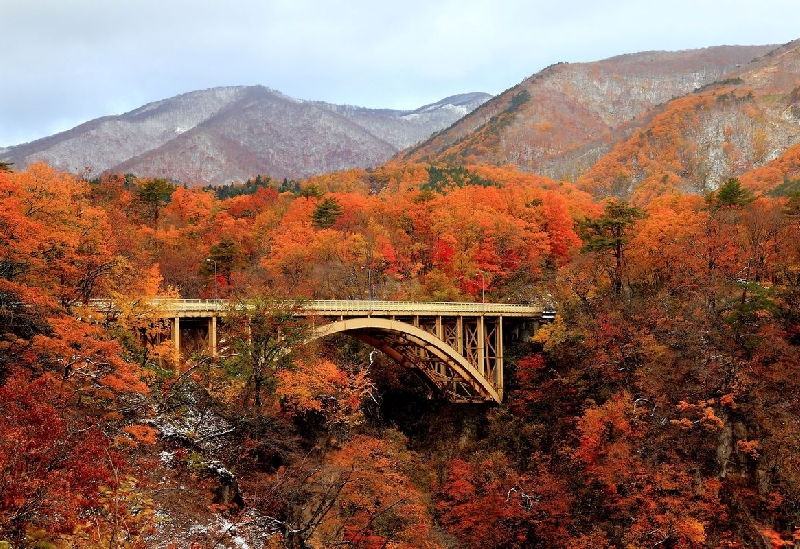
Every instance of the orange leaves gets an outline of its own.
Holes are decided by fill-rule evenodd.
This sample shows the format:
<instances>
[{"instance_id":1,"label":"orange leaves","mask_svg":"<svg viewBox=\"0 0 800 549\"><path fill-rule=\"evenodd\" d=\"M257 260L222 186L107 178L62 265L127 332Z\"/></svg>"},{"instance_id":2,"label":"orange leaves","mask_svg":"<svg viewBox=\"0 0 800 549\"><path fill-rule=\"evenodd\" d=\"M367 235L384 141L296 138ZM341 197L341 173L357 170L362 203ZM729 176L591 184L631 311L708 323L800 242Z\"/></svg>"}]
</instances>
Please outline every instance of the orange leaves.
<instances>
[{"instance_id":1,"label":"orange leaves","mask_svg":"<svg viewBox=\"0 0 800 549\"><path fill-rule=\"evenodd\" d=\"M0 243L0 253L4 258L3 277L12 279L24 273L26 285L37 287L68 305L78 300L85 301L108 289L108 281L115 262L110 240L110 227L107 222L105 212L91 206L88 200L89 189L87 184L68 174L59 173L43 164L34 164L25 172L4 174L0 192L3 196L3 207L0 211L0 228L6 237Z\"/></svg>"},{"instance_id":2,"label":"orange leaves","mask_svg":"<svg viewBox=\"0 0 800 549\"><path fill-rule=\"evenodd\" d=\"M348 373L329 361L323 359L311 362L302 362L294 369L281 370L276 375L278 382L275 393L299 413L316 412L321 413L330 424L343 423L354 426L363 420L360 409L361 404L372 388L371 383L364 372Z\"/></svg>"},{"instance_id":3,"label":"orange leaves","mask_svg":"<svg viewBox=\"0 0 800 549\"><path fill-rule=\"evenodd\" d=\"M759 442L754 440L752 441L737 440L737 446L738 450L752 459L757 460L760 456L759 450L762 448Z\"/></svg>"},{"instance_id":4,"label":"orange leaves","mask_svg":"<svg viewBox=\"0 0 800 549\"><path fill-rule=\"evenodd\" d=\"M364 548L381 547L400 549L435 549L441 547L433 530L433 518L423 495L410 479L420 469L413 456L405 449L405 438L397 432L389 432L381 439L360 435L330 453L326 465L310 480L329 485L334 481L340 490L337 500L314 534L312 540L319 547L331 547L344 542L351 546Z\"/></svg>"},{"instance_id":5,"label":"orange leaves","mask_svg":"<svg viewBox=\"0 0 800 549\"><path fill-rule=\"evenodd\" d=\"M130 436L134 445L137 443L141 443L147 445L153 445L156 441L157 429L144 425L131 425L123 429L122 432ZM117 437L121 439L125 437Z\"/></svg>"},{"instance_id":6,"label":"orange leaves","mask_svg":"<svg viewBox=\"0 0 800 549\"><path fill-rule=\"evenodd\" d=\"M575 250L580 247L581 242L574 230L574 220L569 214L567 201L564 196L553 191L545 192L542 198L543 208L544 227L548 234L550 245L550 252L558 265L564 265L571 257Z\"/></svg>"},{"instance_id":7,"label":"orange leaves","mask_svg":"<svg viewBox=\"0 0 800 549\"><path fill-rule=\"evenodd\" d=\"M91 393L101 387L106 387L116 392L132 391L147 393L149 389L141 380L137 366L126 362L121 358L122 349L117 341L109 339L107 333L100 326L79 321L69 316L50 317L48 321L53 330L52 334L43 334L35 336L34 343L38 359L47 369L55 373L63 382Z\"/></svg>"},{"instance_id":8,"label":"orange leaves","mask_svg":"<svg viewBox=\"0 0 800 549\"><path fill-rule=\"evenodd\" d=\"M687 429L695 425L699 425L710 431L714 432L724 428L724 421L718 416L713 407L716 402L713 398L706 401L700 401L696 404L692 404L688 402L684 401L679 402L677 409L686 416L678 420L672 419L671 423L675 425L680 425L682 428Z\"/></svg>"},{"instance_id":9,"label":"orange leaves","mask_svg":"<svg viewBox=\"0 0 800 549\"><path fill-rule=\"evenodd\" d=\"M751 101L753 95L742 95L744 90L727 91L715 90L702 94L692 95L670 101L648 124L625 142L620 142L585 174L579 178L579 187L598 196L616 196L643 206L659 195L671 194L677 191L703 193L718 186L728 177L737 176L757 166L764 161L767 145L773 137L761 121L765 110L762 104Z\"/></svg>"},{"instance_id":10,"label":"orange leaves","mask_svg":"<svg viewBox=\"0 0 800 549\"><path fill-rule=\"evenodd\" d=\"M172 193L169 204L165 207L163 213L174 226L179 228L191 225L196 225L208 220L211 215L213 203L213 196L210 192L191 191L182 187L177 187ZM236 211L238 213L246 208L240 205ZM244 196L239 198L244 200ZM235 209L232 204L231 209Z\"/></svg>"},{"instance_id":11,"label":"orange leaves","mask_svg":"<svg viewBox=\"0 0 800 549\"><path fill-rule=\"evenodd\" d=\"M655 201L647 211L647 217L638 222L636 233L629 244L627 258L631 277L638 282L655 285L669 283L673 286L691 287L696 281L696 273L703 267L699 263L702 257L697 247L702 246L703 228L708 219L707 213L701 211L704 202L698 197L684 196L666 198Z\"/></svg>"},{"instance_id":12,"label":"orange leaves","mask_svg":"<svg viewBox=\"0 0 800 549\"><path fill-rule=\"evenodd\" d=\"M625 482L629 474L635 469L634 465L638 460L634 448L636 433L628 417L634 408L629 394L623 392L614 395L611 399L602 405L588 408L578 420L577 429L580 435L580 443L574 454L584 465L588 473L596 480L615 491L617 486Z\"/></svg>"},{"instance_id":13,"label":"orange leaves","mask_svg":"<svg viewBox=\"0 0 800 549\"><path fill-rule=\"evenodd\" d=\"M174 188L168 204L156 195L158 223L144 223L133 215L122 217L115 210L132 211L137 204L121 178L105 178L95 190L95 199L112 212L116 224L112 232L99 231L102 220L99 216L91 239L94 258L106 257L99 244L115 244L126 251L125 261L100 265L79 283L83 294L97 295L112 271L125 273L127 269L146 269L158 262L164 283L179 289L186 298L211 294L211 277L202 266L224 240L238 243L236 261L224 267L218 292L234 294L255 287L279 294L315 298L365 298L371 291L376 298L430 297L419 283L433 272L437 294L475 298L480 290L475 281L483 271L487 291L508 294L506 287L527 288L538 279L542 265L564 264L579 243L572 222L593 207L588 196L570 185L524 173L512 167L482 167L463 171L467 180L486 183L449 187L443 193L418 190L430 180L431 166L394 164L369 172L358 170L316 177L304 186L318 190L295 195L262 188L256 193L219 201L210 192L197 189ZM342 213L327 230L311 226L312 214L323 199L330 199L342 206ZM512 299L531 299L530 291ZM143 182L138 192L154 183ZM21 226L10 218L7 225Z\"/></svg>"},{"instance_id":14,"label":"orange leaves","mask_svg":"<svg viewBox=\"0 0 800 549\"><path fill-rule=\"evenodd\" d=\"M782 549L786 547L790 547L794 545L793 543L788 541L784 541L779 533L775 531L770 528L765 528L762 532L763 537L765 542L768 543L771 549Z\"/></svg>"}]
</instances>

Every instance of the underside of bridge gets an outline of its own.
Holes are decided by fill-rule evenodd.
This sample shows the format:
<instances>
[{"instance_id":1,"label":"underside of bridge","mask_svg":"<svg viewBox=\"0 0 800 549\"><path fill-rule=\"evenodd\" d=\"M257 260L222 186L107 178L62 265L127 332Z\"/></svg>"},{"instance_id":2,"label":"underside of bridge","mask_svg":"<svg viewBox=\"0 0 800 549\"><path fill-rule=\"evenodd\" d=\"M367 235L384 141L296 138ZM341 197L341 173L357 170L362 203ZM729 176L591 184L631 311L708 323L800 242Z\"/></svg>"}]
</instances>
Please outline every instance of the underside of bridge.
<instances>
[{"instance_id":1,"label":"underside of bridge","mask_svg":"<svg viewBox=\"0 0 800 549\"><path fill-rule=\"evenodd\" d=\"M315 339L339 333L350 335L380 350L400 365L417 371L436 394L454 402L501 402L503 396L502 319L496 318L472 317L417 317L408 321L373 317L343 319L315 328Z\"/></svg>"}]
</instances>

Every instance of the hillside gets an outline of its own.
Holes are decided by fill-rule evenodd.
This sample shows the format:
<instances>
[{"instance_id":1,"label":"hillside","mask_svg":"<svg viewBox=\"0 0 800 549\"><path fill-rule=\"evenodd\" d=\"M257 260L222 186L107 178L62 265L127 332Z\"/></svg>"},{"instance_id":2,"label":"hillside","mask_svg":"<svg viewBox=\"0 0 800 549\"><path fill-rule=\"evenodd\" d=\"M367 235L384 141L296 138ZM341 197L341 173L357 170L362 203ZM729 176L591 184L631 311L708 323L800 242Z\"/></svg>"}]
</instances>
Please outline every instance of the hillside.
<instances>
[{"instance_id":1,"label":"hillside","mask_svg":"<svg viewBox=\"0 0 800 549\"><path fill-rule=\"evenodd\" d=\"M220 184L247 179L258 174L269 174L274 177L302 178L316 174L351 168L377 166L400 150L451 124L490 97L486 94L474 93L457 96L411 111L370 109L297 100L262 86L217 88L189 93L147 105L123 115L100 118L53 136L7 149L0 156L0 160L14 162L20 169L39 159L72 173L84 173L88 167L92 174L130 172L142 177L169 177L190 185Z\"/></svg>"},{"instance_id":2,"label":"hillside","mask_svg":"<svg viewBox=\"0 0 800 549\"><path fill-rule=\"evenodd\" d=\"M771 46L721 46L712 48L675 52L648 52L624 55L592 63L556 64L545 69L489 101L457 123L403 154L404 160L467 163L514 164L525 170L556 178L573 179L584 172L617 141L629 133L636 122L659 105L720 79L739 66L745 66L772 50Z\"/></svg>"},{"instance_id":3,"label":"hillside","mask_svg":"<svg viewBox=\"0 0 800 549\"><path fill-rule=\"evenodd\" d=\"M761 58L727 73L724 78L655 109L627 139L621 140L585 174L578 178L578 186L598 196L612 195L642 203L660 194L677 191L702 194L715 189L732 177L742 177L754 190L768 191L780 184L782 180L765 182L763 170L789 152L791 147L800 141L800 40L776 49ZM763 175L754 177L746 174L755 170Z\"/></svg>"}]
</instances>

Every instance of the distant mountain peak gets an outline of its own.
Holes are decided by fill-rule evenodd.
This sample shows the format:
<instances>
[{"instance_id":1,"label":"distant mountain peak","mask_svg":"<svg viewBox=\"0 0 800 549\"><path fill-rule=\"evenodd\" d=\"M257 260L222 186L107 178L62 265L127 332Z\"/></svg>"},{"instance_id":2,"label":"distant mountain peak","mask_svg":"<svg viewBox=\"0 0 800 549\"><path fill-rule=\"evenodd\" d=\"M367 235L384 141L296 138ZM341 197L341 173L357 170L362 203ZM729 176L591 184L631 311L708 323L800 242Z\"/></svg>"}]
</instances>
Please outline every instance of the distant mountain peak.
<instances>
[{"instance_id":1,"label":"distant mountain peak","mask_svg":"<svg viewBox=\"0 0 800 549\"><path fill-rule=\"evenodd\" d=\"M43 160L61 169L78 173L90 167L95 174L106 172L131 172L142 177L155 176L177 179L189 185L219 184L245 180L261 173L276 177L302 178L321 173L349 168L377 166L401 150L448 126L491 96L480 93L457 95L413 111L344 106L293 98L269 87L258 85L221 87L194 91L150 103L118 116L108 116L87 122L67 131L29 143L3 149L0 160L14 162L21 168L34 161Z\"/></svg>"}]
</instances>

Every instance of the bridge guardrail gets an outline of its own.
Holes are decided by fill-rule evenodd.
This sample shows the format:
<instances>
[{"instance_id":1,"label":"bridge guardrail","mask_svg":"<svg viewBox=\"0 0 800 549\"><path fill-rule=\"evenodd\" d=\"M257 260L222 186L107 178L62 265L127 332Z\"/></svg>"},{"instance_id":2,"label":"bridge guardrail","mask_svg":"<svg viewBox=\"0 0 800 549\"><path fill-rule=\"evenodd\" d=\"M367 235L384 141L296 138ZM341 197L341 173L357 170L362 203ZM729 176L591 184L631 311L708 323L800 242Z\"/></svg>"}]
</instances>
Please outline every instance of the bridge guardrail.
<instances>
[{"instance_id":1,"label":"bridge guardrail","mask_svg":"<svg viewBox=\"0 0 800 549\"><path fill-rule=\"evenodd\" d=\"M319 312L397 312L418 313L422 312L441 313L449 312L454 313L461 312L478 313L482 312L501 313L506 312L529 313L542 313L542 308L537 306L514 304L480 303L464 302L424 302L343 300L318 300L307 303L307 309Z\"/></svg>"},{"instance_id":2,"label":"bridge guardrail","mask_svg":"<svg viewBox=\"0 0 800 549\"><path fill-rule=\"evenodd\" d=\"M550 309L539 305L465 302L428 302L361 300L316 300L303 303L303 309L316 313L368 313L389 314L394 313L423 314L428 312L432 314L463 313L479 313L542 316L544 318L552 318L555 312ZM168 310L184 312L205 312L222 311L229 306L230 300L196 299L156 299L152 300L153 304L162 306ZM112 307L110 300L99 299L91 301L105 308Z\"/></svg>"}]
</instances>

